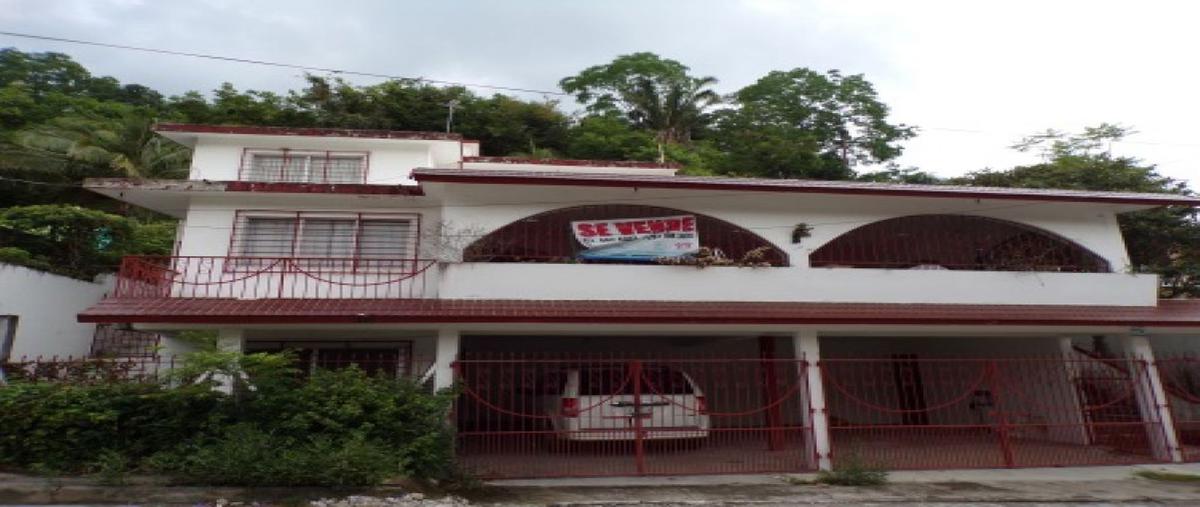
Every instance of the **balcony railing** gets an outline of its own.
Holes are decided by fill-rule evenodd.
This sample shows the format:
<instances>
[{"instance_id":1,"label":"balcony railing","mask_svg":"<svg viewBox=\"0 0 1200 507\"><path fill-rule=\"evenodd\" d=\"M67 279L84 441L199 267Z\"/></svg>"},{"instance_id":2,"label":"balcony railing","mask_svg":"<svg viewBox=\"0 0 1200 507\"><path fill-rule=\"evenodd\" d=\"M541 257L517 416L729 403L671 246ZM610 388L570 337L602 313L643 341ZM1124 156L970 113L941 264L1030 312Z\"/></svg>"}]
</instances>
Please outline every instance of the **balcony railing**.
<instances>
[{"instance_id":1,"label":"balcony railing","mask_svg":"<svg viewBox=\"0 0 1200 507\"><path fill-rule=\"evenodd\" d=\"M426 285L426 275L437 261L422 259L260 257L148 256L131 256L123 259L113 296L117 298L210 298L255 299L397 299L430 297L434 287Z\"/></svg>"}]
</instances>

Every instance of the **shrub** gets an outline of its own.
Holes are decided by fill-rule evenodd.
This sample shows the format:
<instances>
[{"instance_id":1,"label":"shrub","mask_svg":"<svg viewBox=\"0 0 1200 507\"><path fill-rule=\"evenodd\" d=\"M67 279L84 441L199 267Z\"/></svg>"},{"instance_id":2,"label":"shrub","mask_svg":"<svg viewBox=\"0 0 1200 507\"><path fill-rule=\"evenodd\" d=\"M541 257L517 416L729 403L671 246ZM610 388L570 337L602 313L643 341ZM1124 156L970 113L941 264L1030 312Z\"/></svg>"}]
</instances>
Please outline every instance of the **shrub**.
<instances>
[{"instance_id":1,"label":"shrub","mask_svg":"<svg viewBox=\"0 0 1200 507\"><path fill-rule=\"evenodd\" d=\"M337 371L318 371L305 380L291 366L294 356L207 352L191 358L166 385L125 382L73 383L79 376L57 377L57 384L16 381L0 390L0 465L42 470L76 472L92 469L104 480L118 480L126 470L139 467L173 476L183 483L223 485L298 485L357 486L374 484L401 473L416 478L454 478L452 434L446 422L451 396L430 394L412 382L368 375L355 367ZM215 389L232 383L231 395Z\"/></svg>"},{"instance_id":2,"label":"shrub","mask_svg":"<svg viewBox=\"0 0 1200 507\"><path fill-rule=\"evenodd\" d=\"M0 464L63 471L80 471L96 460L105 450L113 450L134 460L163 448L169 447L220 422L222 395L208 389L192 388L168 389L156 385L129 383L82 385L13 382L9 387L0 388Z\"/></svg>"},{"instance_id":3,"label":"shrub","mask_svg":"<svg viewBox=\"0 0 1200 507\"><path fill-rule=\"evenodd\" d=\"M186 484L252 486L323 486L338 487L374 485L400 472L400 467L391 447L382 442L371 442L354 433L338 438L320 435L297 440L267 433L251 424L240 424L228 428L223 435L207 441L199 442L157 455L146 461L148 469L173 475L178 482Z\"/></svg>"}]
</instances>

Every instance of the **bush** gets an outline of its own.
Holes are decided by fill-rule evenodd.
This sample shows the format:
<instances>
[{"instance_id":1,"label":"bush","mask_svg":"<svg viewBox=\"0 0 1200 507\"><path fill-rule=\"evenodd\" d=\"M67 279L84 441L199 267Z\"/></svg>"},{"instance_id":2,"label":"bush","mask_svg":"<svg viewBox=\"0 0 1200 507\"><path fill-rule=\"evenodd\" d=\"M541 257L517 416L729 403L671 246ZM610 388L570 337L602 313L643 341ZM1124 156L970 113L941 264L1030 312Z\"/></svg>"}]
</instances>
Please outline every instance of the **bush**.
<instances>
[{"instance_id":1,"label":"bush","mask_svg":"<svg viewBox=\"0 0 1200 507\"><path fill-rule=\"evenodd\" d=\"M283 485L361 486L374 484L400 473L416 478L454 477L452 433L446 422L451 396L430 394L412 382L371 376L356 368L316 372L306 379L296 374L289 355L206 353L194 355L167 385L110 382L97 384L71 384L65 376L58 384L16 381L0 390L0 465L40 470L75 472L94 470L105 480L118 480L128 467L173 475L179 482L220 485ZM235 379L231 395L216 389L224 379Z\"/></svg>"},{"instance_id":2,"label":"bush","mask_svg":"<svg viewBox=\"0 0 1200 507\"><path fill-rule=\"evenodd\" d=\"M157 385L122 383L83 385L14 382L8 387L0 388L0 464L19 467L33 467L50 470L78 472L86 468L106 451L114 451L133 459L141 458L222 423L222 395L201 387L167 389Z\"/></svg>"},{"instance_id":3,"label":"bush","mask_svg":"<svg viewBox=\"0 0 1200 507\"><path fill-rule=\"evenodd\" d=\"M359 433L336 438L320 435L298 440L269 434L250 424L234 425L218 438L189 445L157 455L147 461L147 468L174 476L178 482L186 484L254 486L323 486L338 487L375 485L401 471L392 447L383 442L366 441Z\"/></svg>"}]
</instances>

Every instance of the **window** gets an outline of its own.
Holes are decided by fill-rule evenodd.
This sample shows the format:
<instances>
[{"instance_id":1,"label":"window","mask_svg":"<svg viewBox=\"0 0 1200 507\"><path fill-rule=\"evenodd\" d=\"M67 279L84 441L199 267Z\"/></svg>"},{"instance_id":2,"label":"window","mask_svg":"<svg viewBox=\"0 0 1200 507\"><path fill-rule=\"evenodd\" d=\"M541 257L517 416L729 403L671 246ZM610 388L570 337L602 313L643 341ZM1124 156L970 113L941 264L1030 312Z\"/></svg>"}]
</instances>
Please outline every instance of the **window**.
<instances>
[{"instance_id":1,"label":"window","mask_svg":"<svg viewBox=\"0 0 1200 507\"><path fill-rule=\"evenodd\" d=\"M245 181L313 183L345 184L352 183L365 183L367 164L367 153L358 152L307 151L291 150L247 150L244 157L241 179Z\"/></svg>"},{"instance_id":2,"label":"window","mask_svg":"<svg viewBox=\"0 0 1200 507\"><path fill-rule=\"evenodd\" d=\"M230 255L236 257L272 257L338 259L372 259L377 261L390 260L389 265L412 259L416 252L418 216L393 214L246 211L238 213L233 234Z\"/></svg>"}]
</instances>

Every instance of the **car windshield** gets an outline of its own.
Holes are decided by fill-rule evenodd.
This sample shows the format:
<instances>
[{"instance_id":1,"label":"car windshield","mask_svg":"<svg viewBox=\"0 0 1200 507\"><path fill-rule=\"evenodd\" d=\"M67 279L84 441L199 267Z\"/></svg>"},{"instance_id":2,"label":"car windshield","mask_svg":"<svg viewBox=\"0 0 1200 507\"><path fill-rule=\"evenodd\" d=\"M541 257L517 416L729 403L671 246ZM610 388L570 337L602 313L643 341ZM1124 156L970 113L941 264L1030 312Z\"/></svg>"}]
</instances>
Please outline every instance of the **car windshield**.
<instances>
[{"instance_id":1,"label":"car windshield","mask_svg":"<svg viewBox=\"0 0 1200 507\"><path fill-rule=\"evenodd\" d=\"M620 368L610 368L585 368L580 370L579 377L580 381L579 390L579 395L623 395L634 394L634 384L627 381L627 370ZM645 367L642 373L642 393L647 394L657 393L664 394L694 394L691 385L686 378L680 371L664 367Z\"/></svg>"}]
</instances>

